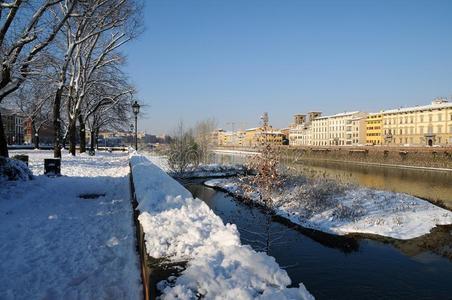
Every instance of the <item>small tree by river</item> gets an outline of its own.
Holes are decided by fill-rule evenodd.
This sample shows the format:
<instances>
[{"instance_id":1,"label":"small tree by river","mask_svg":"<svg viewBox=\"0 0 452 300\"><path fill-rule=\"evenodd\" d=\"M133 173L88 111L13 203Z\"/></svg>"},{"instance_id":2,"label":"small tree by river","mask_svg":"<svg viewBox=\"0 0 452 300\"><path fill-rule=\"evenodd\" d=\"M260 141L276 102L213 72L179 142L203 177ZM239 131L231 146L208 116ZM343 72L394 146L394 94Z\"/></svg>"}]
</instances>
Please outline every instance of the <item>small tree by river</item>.
<instances>
[{"instance_id":1,"label":"small tree by river","mask_svg":"<svg viewBox=\"0 0 452 300\"><path fill-rule=\"evenodd\" d=\"M280 166L280 158L278 150L271 145L268 141L263 141L260 148L260 153L249 158L246 164L248 169L252 171L255 175L251 176L240 177L241 187L245 194L259 197L258 202L264 206L266 219L264 231L262 244L264 252L269 253L272 243L274 243L280 239L282 233L274 233L271 231L272 217L277 207L281 205L281 201L283 201L284 197L275 197L275 195L279 194L285 182L285 176L282 174Z\"/></svg>"},{"instance_id":2,"label":"small tree by river","mask_svg":"<svg viewBox=\"0 0 452 300\"><path fill-rule=\"evenodd\" d=\"M192 130L185 130L183 123L180 121L173 136L173 139L169 146L168 157L168 165L171 170L176 174L181 174L187 171L189 167L198 166L200 162L201 152L200 148L196 142Z\"/></svg>"}]
</instances>

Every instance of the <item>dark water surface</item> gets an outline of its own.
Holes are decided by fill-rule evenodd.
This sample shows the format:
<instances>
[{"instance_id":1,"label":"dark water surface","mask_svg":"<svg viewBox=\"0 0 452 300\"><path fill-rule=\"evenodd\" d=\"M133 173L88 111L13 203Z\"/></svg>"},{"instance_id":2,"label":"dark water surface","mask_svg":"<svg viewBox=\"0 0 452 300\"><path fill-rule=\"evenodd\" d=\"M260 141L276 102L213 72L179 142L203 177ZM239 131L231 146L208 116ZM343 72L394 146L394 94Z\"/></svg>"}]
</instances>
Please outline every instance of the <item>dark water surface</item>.
<instances>
[{"instance_id":1,"label":"dark water surface","mask_svg":"<svg viewBox=\"0 0 452 300\"><path fill-rule=\"evenodd\" d=\"M340 237L288 224L282 220L274 219L271 224L272 244L269 254L275 257L278 263L286 269L295 287L301 281L317 299L452 299L452 226L444 226L436 229L429 235L406 241L396 240L387 238L369 239L362 236L352 237ZM264 233L265 216L260 209L246 205L224 193L202 185L202 181L191 181L184 184L196 197L205 201L214 212L222 218L225 223L235 223L240 231L242 242L259 250L265 238L254 233Z\"/></svg>"}]
</instances>

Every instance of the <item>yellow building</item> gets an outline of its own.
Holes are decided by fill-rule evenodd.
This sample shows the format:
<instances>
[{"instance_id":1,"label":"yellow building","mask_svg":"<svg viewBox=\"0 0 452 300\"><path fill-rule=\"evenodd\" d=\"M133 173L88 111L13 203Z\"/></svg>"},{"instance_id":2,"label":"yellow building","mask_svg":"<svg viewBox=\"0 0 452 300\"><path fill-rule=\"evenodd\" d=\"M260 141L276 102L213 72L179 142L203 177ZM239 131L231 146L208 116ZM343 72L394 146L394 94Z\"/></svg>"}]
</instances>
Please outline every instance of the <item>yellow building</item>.
<instances>
[{"instance_id":1,"label":"yellow building","mask_svg":"<svg viewBox=\"0 0 452 300\"><path fill-rule=\"evenodd\" d=\"M244 136L244 140L243 145L249 147L255 147L260 145L264 143L269 143L273 145L283 145L284 135L281 131L273 129L270 125L266 130L262 127L252 128L245 130Z\"/></svg>"},{"instance_id":2,"label":"yellow building","mask_svg":"<svg viewBox=\"0 0 452 300\"><path fill-rule=\"evenodd\" d=\"M452 145L452 104L443 99L435 99L430 105L410 107L388 110L382 112L383 118L383 142L387 145L420 145L435 146L433 145L447 146Z\"/></svg>"},{"instance_id":3,"label":"yellow building","mask_svg":"<svg viewBox=\"0 0 452 300\"><path fill-rule=\"evenodd\" d=\"M372 113L367 116L366 121L366 144L373 145L379 145L383 144L383 115L380 113Z\"/></svg>"}]
</instances>

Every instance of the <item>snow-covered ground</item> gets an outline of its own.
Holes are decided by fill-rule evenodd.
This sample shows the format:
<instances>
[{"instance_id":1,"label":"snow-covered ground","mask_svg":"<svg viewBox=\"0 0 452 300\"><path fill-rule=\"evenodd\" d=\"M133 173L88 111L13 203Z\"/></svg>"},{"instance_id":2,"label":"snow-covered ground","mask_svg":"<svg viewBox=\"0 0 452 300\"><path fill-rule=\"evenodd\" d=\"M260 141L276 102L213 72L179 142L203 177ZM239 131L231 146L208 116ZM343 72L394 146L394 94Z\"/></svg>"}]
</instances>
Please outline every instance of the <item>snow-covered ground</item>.
<instances>
[{"instance_id":1,"label":"snow-covered ground","mask_svg":"<svg viewBox=\"0 0 452 300\"><path fill-rule=\"evenodd\" d=\"M431 229L438 225L452 224L452 213L423 200L406 194L381 191L358 187L344 189L335 195L323 197L315 203L315 197L320 197L320 193L326 195L324 186L311 182L307 182L284 191L283 196L275 196L274 200L276 204L275 213L292 221L304 227L310 228L333 234L342 235L350 233L360 233L373 234L400 239L411 239L429 233ZM208 186L221 188L231 193L259 202L259 198L255 195L244 195L237 178L229 179L213 179L204 183ZM315 208L310 205L310 201L314 201Z\"/></svg>"},{"instance_id":2,"label":"snow-covered ground","mask_svg":"<svg viewBox=\"0 0 452 300\"><path fill-rule=\"evenodd\" d=\"M223 177L239 175L243 175L245 172L245 166L238 164L232 165L210 164L201 164L197 166L192 167L188 167L186 171L181 174L175 174L171 169L168 164L168 160L166 156L157 155L153 153L146 154L146 156L150 161L172 176L180 178L195 178L218 177Z\"/></svg>"},{"instance_id":3,"label":"snow-covered ground","mask_svg":"<svg viewBox=\"0 0 452 300\"><path fill-rule=\"evenodd\" d=\"M144 156L133 155L130 159L138 205L140 211L139 220L145 233L145 241L148 254L155 258L165 258L171 261L188 261L186 268L179 277L170 279L160 283L159 287L163 293L162 299L195 299L200 298L207 299L314 299L300 282L299 288L286 288L292 283L286 271L280 268L273 257L255 251L249 246L241 244L236 226L232 224L223 224L222 220L201 200L193 198L190 192Z\"/></svg>"},{"instance_id":4,"label":"snow-covered ground","mask_svg":"<svg viewBox=\"0 0 452 300\"><path fill-rule=\"evenodd\" d=\"M138 299L142 297L141 282L129 190L128 172L128 155L124 153L99 153L94 157L84 155L73 158L65 153L62 162L62 177L52 178L38 175L31 181L2 182L0 189L0 299ZM21 153L30 155L30 166L35 175L43 173L43 159L52 157L52 151L28 150L11 151L11 156ZM81 199L80 194L102 194L98 199Z\"/></svg>"}]
</instances>

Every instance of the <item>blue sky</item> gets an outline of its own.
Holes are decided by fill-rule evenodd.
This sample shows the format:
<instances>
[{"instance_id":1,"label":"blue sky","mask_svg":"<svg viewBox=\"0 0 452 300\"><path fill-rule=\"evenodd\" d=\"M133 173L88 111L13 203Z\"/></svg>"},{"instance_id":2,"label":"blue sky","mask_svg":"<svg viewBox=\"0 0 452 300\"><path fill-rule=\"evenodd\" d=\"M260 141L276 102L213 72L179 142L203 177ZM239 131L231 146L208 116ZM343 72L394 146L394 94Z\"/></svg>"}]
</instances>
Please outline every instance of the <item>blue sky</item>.
<instances>
[{"instance_id":1,"label":"blue sky","mask_svg":"<svg viewBox=\"0 0 452 300\"><path fill-rule=\"evenodd\" d=\"M380 1L364 0L360 1L244 0L158 0L145 1L145 31L139 38L125 47L124 51L128 56L127 70L139 92L139 98L148 106L141 128L153 133L171 133L179 119L190 125L201 119L215 117L222 128L230 129L228 122L242 123L242 127L253 127L258 124L260 115L265 111L269 112L271 125L282 128L289 124L294 113L319 110L327 114L353 110L376 111L395 107L429 103L435 96L452 96L452 1L414 1L405 0Z\"/></svg>"}]
</instances>

